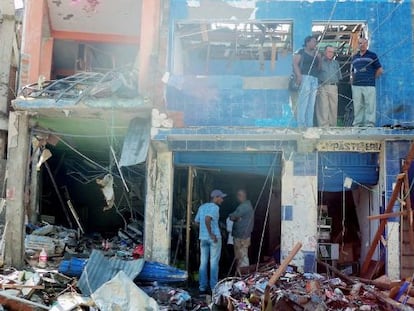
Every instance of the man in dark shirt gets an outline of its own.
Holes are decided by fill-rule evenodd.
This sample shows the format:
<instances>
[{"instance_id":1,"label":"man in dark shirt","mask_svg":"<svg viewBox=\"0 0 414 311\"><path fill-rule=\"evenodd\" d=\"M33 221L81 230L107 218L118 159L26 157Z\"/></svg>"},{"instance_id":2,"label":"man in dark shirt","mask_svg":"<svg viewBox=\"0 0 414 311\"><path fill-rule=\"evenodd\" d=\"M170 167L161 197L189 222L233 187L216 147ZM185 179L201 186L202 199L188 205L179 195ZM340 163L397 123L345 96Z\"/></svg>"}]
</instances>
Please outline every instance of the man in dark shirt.
<instances>
[{"instance_id":1,"label":"man in dark shirt","mask_svg":"<svg viewBox=\"0 0 414 311\"><path fill-rule=\"evenodd\" d=\"M296 84L300 85L297 102L297 106L294 110L297 117L297 123L300 128L313 127L314 112L316 97L318 86L318 75L320 68L321 61L317 46L317 39L312 36L305 37L303 49L301 49L294 54L293 61L293 68L296 79Z\"/></svg>"},{"instance_id":2,"label":"man in dark shirt","mask_svg":"<svg viewBox=\"0 0 414 311\"><path fill-rule=\"evenodd\" d=\"M254 211L251 202L247 199L247 195L245 190L239 190L237 193L237 199L240 203L234 212L229 215L229 218L234 221L232 234L234 238L234 247L235 255L237 262L237 268L249 266L249 261L248 250L251 242L250 240L253 229L254 221Z\"/></svg>"},{"instance_id":3,"label":"man in dark shirt","mask_svg":"<svg viewBox=\"0 0 414 311\"><path fill-rule=\"evenodd\" d=\"M376 54L368 50L368 40L364 38L359 38L359 52L352 58L352 73L351 77L352 83L352 92L354 107L354 119L353 126L365 127L371 127L375 126L376 120L376 90L375 86L376 80L383 72L383 69Z\"/></svg>"}]
</instances>

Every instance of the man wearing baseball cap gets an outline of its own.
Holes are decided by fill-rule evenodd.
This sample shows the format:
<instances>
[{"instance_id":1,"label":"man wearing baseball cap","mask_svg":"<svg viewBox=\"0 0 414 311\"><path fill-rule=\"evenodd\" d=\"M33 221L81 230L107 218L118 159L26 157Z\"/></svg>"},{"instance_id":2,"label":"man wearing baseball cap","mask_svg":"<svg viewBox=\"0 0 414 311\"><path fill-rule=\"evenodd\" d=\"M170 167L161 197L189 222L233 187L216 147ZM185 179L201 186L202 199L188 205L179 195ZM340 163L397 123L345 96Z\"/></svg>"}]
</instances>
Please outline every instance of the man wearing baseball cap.
<instances>
[{"instance_id":1,"label":"man wearing baseball cap","mask_svg":"<svg viewBox=\"0 0 414 311\"><path fill-rule=\"evenodd\" d=\"M206 294L209 286L210 286L210 290L213 290L218 281L219 263L221 252L222 241L219 226L219 207L222 203L223 199L228 195L217 189L211 192L211 201L200 206L196 215L195 220L199 225L200 255L199 280L199 288L200 294ZM210 282L208 282L208 263L210 259Z\"/></svg>"}]
</instances>

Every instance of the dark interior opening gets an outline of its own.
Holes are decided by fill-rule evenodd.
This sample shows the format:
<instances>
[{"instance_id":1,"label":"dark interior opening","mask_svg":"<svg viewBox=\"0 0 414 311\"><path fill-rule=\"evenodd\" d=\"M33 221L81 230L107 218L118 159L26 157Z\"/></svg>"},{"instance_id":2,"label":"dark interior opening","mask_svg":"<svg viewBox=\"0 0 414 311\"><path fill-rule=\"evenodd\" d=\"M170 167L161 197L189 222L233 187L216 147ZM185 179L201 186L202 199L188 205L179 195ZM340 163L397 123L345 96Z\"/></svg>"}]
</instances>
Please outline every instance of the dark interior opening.
<instances>
[{"instance_id":1,"label":"dark interior opening","mask_svg":"<svg viewBox=\"0 0 414 311\"><path fill-rule=\"evenodd\" d=\"M319 258L325 260L349 274L355 275L359 274L359 265L361 253L360 225L364 225L363 220L358 219L352 191L345 191L341 192L319 192L318 209L318 254ZM337 252L329 247L325 248L320 246L326 244L328 245L333 244L337 245L339 258L334 254ZM324 267L318 267L319 272L326 272ZM327 249L329 254L323 254L324 249ZM329 258L324 256L329 255Z\"/></svg>"},{"instance_id":2,"label":"dark interior opening","mask_svg":"<svg viewBox=\"0 0 414 311\"><path fill-rule=\"evenodd\" d=\"M280 258L281 213L281 189L280 176L274 176L272 191L270 191L271 183L271 176L258 175L249 173L231 172L213 168L195 168L196 175L194 179L192 213L193 220L199 206L209 200L209 193L214 189L220 189L228 195L220 209L220 221L223 243L220 265L220 275L224 277L235 274L232 266L234 255L232 245L227 245L227 234L225 225L227 216L237 208L236 192L240 189L245 189L255 211L254 228L251 237L251 245L249 249L250 264L257 264L259 252L261 262L266 257L274 257L278 262ZM186 235L185 231L187 196L187 187L188 167L176 167L175 171L174 190L173 225L171 257L171 262L185 269L185 243ZM199 261L198 227L192 223L191 228L189 271L195 280L197 278ZM267 223L265 223L267 209L268 211ZM261 242L263 234L263 242Z\"/></svg>"},{"instance_id":3,"label":"dark interior opening","mask_svg":"<svg viewBox=\"0 0 414 311\"><path fill-rule=\"evenodd\" d=\"M66 213L68 213L73 226L76 230L76 223L67 205L69 199L80 219L82 225L87 233L93 233L97 232L109 237L113 236L119 229L124 227L133 220L139 223L143 228L145 195L145 164L122 168L123 174L130 191L126 191L109 149L97 149L92 152L93 146L88 150L79 149L82 153L95 160L98 165L109 169L106 171L58 143L57 146L47 146L53 155L47 162L53 177L54 181L48 172L47 168L43 165L39 179L39 214L41 220L68 227L70 226ZM113 174L114 204L112 208L105 210L107 203L99 185L96 180L101 179L108 173ZM59 200L58 190L64 204ZM53 182L57 186L56 190Z\"/></svg>"}]
</instances>

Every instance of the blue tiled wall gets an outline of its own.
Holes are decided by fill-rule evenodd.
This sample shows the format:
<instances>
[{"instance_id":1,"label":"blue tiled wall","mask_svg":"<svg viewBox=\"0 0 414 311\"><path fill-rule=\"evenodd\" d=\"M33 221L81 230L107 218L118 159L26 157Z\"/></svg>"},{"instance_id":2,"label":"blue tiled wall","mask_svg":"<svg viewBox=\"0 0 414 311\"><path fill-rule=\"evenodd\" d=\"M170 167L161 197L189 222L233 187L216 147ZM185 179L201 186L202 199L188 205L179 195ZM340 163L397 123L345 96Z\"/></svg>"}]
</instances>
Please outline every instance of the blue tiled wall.
<instances>
[{"instance_id":1,"label":"blue tiled wall","mask_svg":"<svg viewBox=\"0 0 414 311\"><path fill-rule=\"evenodd\" d=\"M294 153L293 158L294 165L293 168L293 172L294 176L316 176L317 174L317 155L314 151L313 153Z\"/></svg>"},{"instance_id":2,"label":"blue tiled wall","mask_svg":"<svg viewBox=\"0 0 414 311\"><path fill-rule=\"evenodd\" d=\"M304 37L310 34L312 22L329 21L354 21L367 22L370 40L370 48L378 54L386 73L377 82L377 126L411 123L414 112L414 106L411 102L414 97L414 85L412 56L413 52L412 45L411 1L370 0L366 1L331 1L256 1L256 20L291 20L293 24L293 35L294 51L300 47ZM246 90L242 88L242 76L289 76L291 69L291 55L278 57L275 71L270 70L270 63L265 63L265 68L262 72L258 63L241 61L232 65L227 72L223 70L223 64L212 62L209 71L210 79L197 81L195 75L200 74L204 67L201 63L184 76L172 77L172 81L167 88L167 107L171 110L185 111L185 124L189 126L205 125L252 126L295 127L291 113L285 108L289 101L287 90ZM174 33L175 22L189 19L187 0L171 0L170 34L171 52ZM169 64L172 65L172 55L169 55Z\"/></svg>"},{"instance_id":3,"label":"blue tiled wall","mask_svg":"<svg viewBox=\"0 0 414 311\"><path fill-rule=\"evenodd\" d=\"M385 159L386 163L385 167L386 197L386 202L388 202L392 194L393 190L393 185L396 181L396 177L401 171L401 160L406 158L409 150L410 145L410 141L387 141L385 147ZM398 211L400 205L397 203L394 208L394 211ZM398 218L391 220L398 221Z\"/></svg>"}]
</instances>

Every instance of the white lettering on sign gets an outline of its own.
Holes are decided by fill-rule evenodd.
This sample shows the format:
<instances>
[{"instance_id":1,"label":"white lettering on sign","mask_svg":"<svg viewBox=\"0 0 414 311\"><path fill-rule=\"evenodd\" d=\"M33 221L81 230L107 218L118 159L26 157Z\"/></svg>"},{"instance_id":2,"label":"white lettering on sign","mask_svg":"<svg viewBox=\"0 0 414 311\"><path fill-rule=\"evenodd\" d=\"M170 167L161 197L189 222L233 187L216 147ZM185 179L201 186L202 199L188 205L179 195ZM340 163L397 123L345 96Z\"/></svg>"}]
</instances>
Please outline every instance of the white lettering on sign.
<instances>
[{"instance_id":1,"label":"white lettering on sign","mask_svg":"<svg viewBox=\"0 0 414 311\"><path fill-rule=\"evenodd\" d=\"M336 151L351 152L380 152L382 146L381 142L367 141L353 141L345 140L343 141L320 141L317 145L317 150L323 152L327 152L331 151L332 152Z\"/></svg>"}]
</instances>

